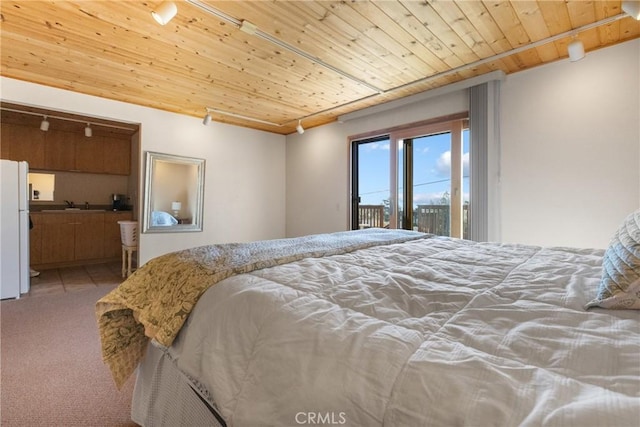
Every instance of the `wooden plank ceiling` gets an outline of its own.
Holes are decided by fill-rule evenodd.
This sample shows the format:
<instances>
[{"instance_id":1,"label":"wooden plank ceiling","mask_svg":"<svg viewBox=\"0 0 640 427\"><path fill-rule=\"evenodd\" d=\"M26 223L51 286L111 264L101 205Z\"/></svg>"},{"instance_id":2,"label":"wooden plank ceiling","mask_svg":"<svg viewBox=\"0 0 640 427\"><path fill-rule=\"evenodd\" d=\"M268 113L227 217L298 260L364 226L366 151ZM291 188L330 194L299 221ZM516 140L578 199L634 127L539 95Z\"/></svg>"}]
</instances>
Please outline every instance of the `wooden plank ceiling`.
<instances>
[{"instance_id":1,"label":"wooden plank ceiling","mask_svg":"<svg viewBox=\"0 0 640 427\"><path fill-rule=\"evenodd\" d=\"M158 25L149 14L162 1L1 1L1 71L4 76L202 118L209 106L214 120L284 134L293 133L299 119L306 129L336 120L336 116L500 69L508 74L565 58L572 31L605 20L610 20L577 33L588 51L640 37L640 22L622 14L621 1L433 1L333 1L329 0L283 1L225 1L203 0L175 1L179 13L165 26ZM534 43L564 33L562 38L530 47ZM238 27L244 21L244 29L258 28L252 35Z\"/></svg>"}]
</instances>

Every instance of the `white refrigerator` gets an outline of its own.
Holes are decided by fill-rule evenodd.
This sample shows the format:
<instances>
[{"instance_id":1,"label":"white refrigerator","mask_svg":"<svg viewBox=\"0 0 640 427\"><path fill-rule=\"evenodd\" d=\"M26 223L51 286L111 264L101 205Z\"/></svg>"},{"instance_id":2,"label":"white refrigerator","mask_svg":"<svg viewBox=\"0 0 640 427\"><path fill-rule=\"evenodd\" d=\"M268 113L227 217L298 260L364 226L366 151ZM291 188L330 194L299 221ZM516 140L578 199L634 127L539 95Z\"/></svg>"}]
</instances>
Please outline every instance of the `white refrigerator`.
<instances>
[{"instance_id":1,"label":"white refrigerator","mask_svg":"<svg viewBox=\"0 0 640 427\"><path fill-rule=\"evenodd\" d=\"M13 298L19 298L21 294L28 293L30 284L29 241L29 214L28 163L5 160L0 160L0 295L0 299Z\"/></svg>"}]
</instances>

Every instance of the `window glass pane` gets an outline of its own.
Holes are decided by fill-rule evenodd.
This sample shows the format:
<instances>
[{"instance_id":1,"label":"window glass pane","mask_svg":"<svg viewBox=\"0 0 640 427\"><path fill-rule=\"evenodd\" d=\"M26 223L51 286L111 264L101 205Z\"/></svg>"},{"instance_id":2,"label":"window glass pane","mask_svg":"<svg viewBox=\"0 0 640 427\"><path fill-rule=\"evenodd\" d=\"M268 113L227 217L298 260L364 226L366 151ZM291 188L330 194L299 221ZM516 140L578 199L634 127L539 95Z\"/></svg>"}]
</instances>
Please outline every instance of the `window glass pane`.
<instances>
[{"instance_id":1,"label":"window glass pane","mask_svg":"<svg viewBox=\"0 0 640 427\"><path fill-rule=\"evenodd\" d=\"M439 134L413 138L413 226L414 230L446 236L450 236L451 170L451 136L449 132Z\"/></svg>"},{"instance_id":2,"label":"window glass pane","mask_svg":"<svg viewBox=\"0 0 640 427\"><path fill-rule=\"evenodd\" d=\"M358 208L358 228L381 227L387 227L389 218L390 182L390 142L388 138L378 140L358 142L358 186L357 191L359 203Z\"/></svg>"}]
</instances>

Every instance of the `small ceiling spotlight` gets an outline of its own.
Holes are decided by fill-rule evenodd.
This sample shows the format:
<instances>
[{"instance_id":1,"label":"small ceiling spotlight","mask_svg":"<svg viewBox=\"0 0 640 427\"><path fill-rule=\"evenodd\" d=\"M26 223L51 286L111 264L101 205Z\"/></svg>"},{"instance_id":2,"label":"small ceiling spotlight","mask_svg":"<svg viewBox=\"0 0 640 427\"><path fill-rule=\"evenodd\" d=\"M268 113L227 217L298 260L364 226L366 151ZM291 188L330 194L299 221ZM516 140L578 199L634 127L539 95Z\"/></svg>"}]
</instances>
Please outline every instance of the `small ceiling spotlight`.
<instances>
[{"instance_id":1,"label":"small ceiling spotlight","mask_svg":"<svg viewBox=\"0 0 640 427\"><path fill-rule=\"evenodd\" d=\"M296 125L296 130L299 134L303 134L305 130L302 125L301 122L301 120L299 120L297 126Z\"/></svg>"},{"instance_id":2,"label":"small ceiling spotlight","mask_svg":"<svg viewBox=\"0 0 640 427\"><path fill-rule=\"evenodd\" d=\"M208 111L207 113L203 119L203 125L207 126L211 122L212 118Z\"/></svg>"},{"instance_id":3,"label":"small ceiling spotlight","mask_svg":"<svg viewBox=\"0 0 640 427\"><path fill-rule=\"evenodd\" d=\"M47 115L43 116L43 119L40 125L40 130L43 131L48 131L50 124L50 123L47 119Z\"/></svg>"},{"instance_id":4,"label":"small ceiling spotlight","mask_svg":"<svg viewBox=\"0 0 640 427\"><path fill-rule=\"evenodd\" d=\"M85 136L86 137L92 137L92 128L90 127L90 123L87 123L87 125L84 130Z\"/></svg>"},{"instance_id":5,"label":"small ceiling spotlight","mask_svg":"<svg viewBox=\"0 0 640 427\"><path fill-rule=\"evenodd\" d=\"M573 41L568 44L568 51L569 57L571 62L575 62L580 60L585 57L585 52L583 43L579 39L575 38Z\"/></svg>"},{"instance_id":6,"label":"small ceiling spotlight","mask_svg":"<svg viewBox=\"0 0 640 427\"><path fill-rule=\"evenodd\" d=\"M640 1L622 1L621 8L622 6L622 10L636 20L640 20Z\"/></svg>"},{"instance_id":7,"label":"small ceiling spotlight","mask_svg":"<svg viewBox=\"0 0 640 427\"><path fill-rule=\"evenodd\" d=\"M168 23L177 13L177 7L175 3L171 1L166 1L162 3L153 11L151 13L153 17L160 25L164 25Z\"/></svg>"}]
</instances>

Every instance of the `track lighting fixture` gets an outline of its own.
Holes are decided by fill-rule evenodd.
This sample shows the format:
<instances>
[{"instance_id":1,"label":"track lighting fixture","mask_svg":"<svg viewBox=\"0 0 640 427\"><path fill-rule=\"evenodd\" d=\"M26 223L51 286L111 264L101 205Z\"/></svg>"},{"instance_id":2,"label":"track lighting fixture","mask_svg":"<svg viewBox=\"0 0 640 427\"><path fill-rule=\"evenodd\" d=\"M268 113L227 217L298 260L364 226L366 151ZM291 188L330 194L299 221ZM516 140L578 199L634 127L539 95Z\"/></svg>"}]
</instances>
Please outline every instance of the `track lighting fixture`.
<instances>
[{"instance_id":1,"label":"track lighting fixture","mask_svg":"<svg viewBox=\"0 0 640 427\"><path fill-rule=\"evenodd\" d=\"M281 124L267 121L247 116L218 109L209 107L206 107L207 113L209 115L212 113L233 117L254 122L259 123L265 124L271 126L279 127L284 126ZM205 116L202 124L208 124L211 120L211 116L208 120Z\"/></svg>"},{"instance_id":2,"label":"track lighting fixture","mask_svg":"<svg viewBox=\"0 0 640 427\"><path fill-rule=\"evenodd\" d=\"M622 1L622 10L636 20L640 20L640 1Z\"/></svg>"},{"instance_id":3,"label":"track lighting fixture","mask_svg":"<svg viewBox=\"0 0 640 427\"><path fill-rule=\"evenodd\" d=\"M212 118L208 111L207 113L203 119L203 125L207 126L210 122L211 122Z\"/></svg>"},{"instance_id":4,"label":"track lighting fixture","mask_svg":"<svg viewBox=\"0 0 640 427\"><path fill-rule=\"evenodd\" d=\"M302 125L301 122L301 120L299 120L297 126L296 125L296 130L299 134L303 134L305 130Z\"/></svg>"},{"instance_id":5,"label":"track lighting fixture","mask_svg":"<svg viewBox=\"0 0 640 427\"><path fill-rule=\"evenodd\" d=\"M153 11L151 13L153 17L160 25L164 25L168 23L177 13L177 7L175 3L171 1L166 1L162 3Z\"/></svg>"},{"instance_id":6,"label":"track lighting fixture","mask_svg":"<svg viewBox=\"0 0 640 427\"><path fill-rule=\"evenodd\" d=\"M40 130L43 131L48 131L50 123L47 119L47 115L43 116L43 119L40 125Z\"/></svg>"},{"instance_id":7,"label":"track lighting fixture","mask_svg":"<svg viewBox=\"0 0 640 427\"><path fill-rule=\"evenodd\" d=\"M93 122L89 122L84 119L73 118L66 115L65 116L51 115L44 115L41 113L25 110L2 107L0 107L0 110L5 111L9 111L21 114L44 117L40 124L40 130L45 131L49 131L50 123L48 120L48 116L56 120L73 122L78 123L86 123L86 127L84 129L85 137L92 137L93 133L93 129L92 125L100 128L104 127L107 128L120 129L132 132L137 131L137 126L124 124L121 126L113 123ZM74 131L80 128L73 126Z\"/></svg>"},{"instance_id":8,"label":"track lighting fixture","mask_svg":"<svg viewBox=\"0 0 640 427\"><path fill-rule=\"evenodd\" d=\"M579 39L575 38L572 42L569 43L568 47L568 51L569 57L571 62L575 62L585 57L585 52L583 43Z\"/></svg>"}]
</instances>

